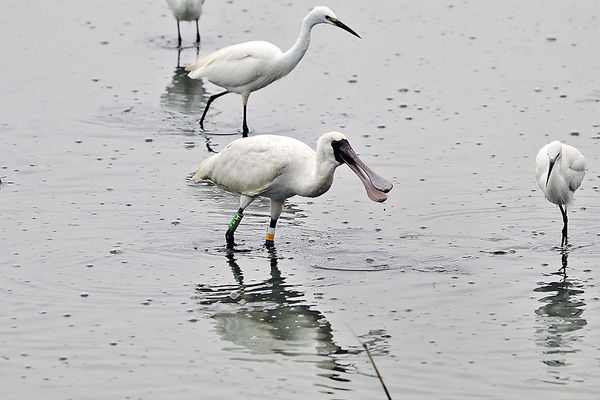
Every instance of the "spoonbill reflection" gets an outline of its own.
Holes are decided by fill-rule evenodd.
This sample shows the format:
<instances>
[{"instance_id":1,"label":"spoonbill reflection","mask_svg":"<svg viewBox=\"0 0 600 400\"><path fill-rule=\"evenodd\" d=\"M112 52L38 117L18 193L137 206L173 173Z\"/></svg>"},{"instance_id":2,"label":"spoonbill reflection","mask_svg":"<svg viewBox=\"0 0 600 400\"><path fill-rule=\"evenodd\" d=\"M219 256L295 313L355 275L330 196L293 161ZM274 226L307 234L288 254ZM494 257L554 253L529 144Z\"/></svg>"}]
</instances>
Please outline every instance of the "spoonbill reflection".
<instances>
[{"instance_id":1,"label":"spoonbill reflection","mask_svg":"<svg viewBox=\"0 0 600 400\"><path fill-rule=\"evenodd\" d=\"M343 163L347 164L361 180L371 201L384 202L387 198L386 193L392 189L392 184L376 174L360 160L343 134L338 132L329 132L320 137L315 151L301 141L289 137L270 135L262 135L246 139L237 139L226 146L221 152L206 159L198 167L191 179L197 183L204 180L214 183L223 188L240 194L240 207L231 222L225 235L228 247L234 247L234 233L242 218L245 209L257 196L269 197L271 206L271 220L267 230L265 246L269 247L273 246L276 223L281 213L284 202L287 198L297 195L308 197L317 197L324 193L331 187L335 169Z\"/></svg>"},{"instance_id":2,"label":"spoonbill reflection","mask_svg":"<svg viewBox=\"0 0 600 400\"><path fill-rule=\"evenodd\" d=\"M567 205L572 201L574 193L581 184L585 173L585 158L579 150L574 147L555 140L541 148L536 157L536 178L539 186L544 193L545 197L551 202L558 205L562 215L564 226L563 224L561 246L567 245L567 227L568 223L567 212Z\"/></svg>"},{"instance_id":3,"label":"spoonbill reflection","mask_svg":"<svg viewBox=\"0 0 600 400\"><path fill-rule=\"evenodd\" d=\"M178 47L181 47L182 41L180 30L180 21L195 21L196 27L196 43L200 43L200 36L199 32L198 21L202 13L203 4L205 0L167 0L168 5L177 21L178 43Z\"/></svg>"},{"instance_id":4,"label":"spoonbill reflection","mask_svg":"<svg viewBox=\"0 0 600 400\"><path fill-rule=\"evenodd\" d=\"M243 109L243 121L242 130L244 138L249 131L247 124L246 112L248 99L251 92L258 90L285 76L292 71L302 58L307 50L310 42L311 27L321 23L331 24L343 29L360 38L358 34L341 22L329 8L321 6L314 8L303 20L299 36L295 44L285 53L272 43L264 41L252 41L229 46L216 51L199 60L186 68L190 78L197 79L205 77L212 83L227 90L211 96L208 100L200 121L200 127L204 129L203 122L211 103L219 97L232 92L242 95Z\"/></svg>"}]
</instances>

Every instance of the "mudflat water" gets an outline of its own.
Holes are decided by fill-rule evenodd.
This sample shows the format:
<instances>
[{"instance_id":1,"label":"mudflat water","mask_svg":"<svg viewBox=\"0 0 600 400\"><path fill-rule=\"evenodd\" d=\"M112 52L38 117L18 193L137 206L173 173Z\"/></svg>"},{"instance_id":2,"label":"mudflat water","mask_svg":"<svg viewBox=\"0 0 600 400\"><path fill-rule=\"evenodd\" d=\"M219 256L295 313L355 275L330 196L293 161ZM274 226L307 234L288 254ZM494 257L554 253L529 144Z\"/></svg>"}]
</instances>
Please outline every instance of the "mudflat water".
<instances>
[{"instance_id":1,"label":"mudflat water","mask_svg":"<svg viewBox=\"0 0 600 400\"><path fill-rule=\"evenodd\" d=\"M187 79L180 67L213 50L237 42L264 38L287 50L297 37L301 20L313 2L207 1L200 24L202 43L196 51L193 24L181 23L185 49L177 52L175 22L164 1L85 1L10 1L1 12L0 203L0 397L4 399L169 399L282 398L363 399L386 398L360 341L367 344L393 398L435 399L596 399L600 396L599 203L600 95L600 6L594 1L415 2L401 1L329 1L339 18L362 35L362 41L330 26L316 26L307 55L288 77L250 96L248 116L251 134L288 134L313 146L320 135L331 130L343 131L363 160L395 186L384 204L370 202L358 180L347 167L339 167L331 190L317 199L291 198L283 210L273 251L261 246L270 209L267 200L253 202L237 232L240 252L224 251L224 232L238 204L237 197L212 186L190 184L187 179L200 161L235 138L241 124L241 97L229 94L214 103L201 133L197 123L208 96L220 90L211 83ZM560 250L561 215L557 207L544 200L533 176L536 150L555 138L578 147L588 160L586 177L569 212L571 247Z\"/></svg>"}]
</instances>

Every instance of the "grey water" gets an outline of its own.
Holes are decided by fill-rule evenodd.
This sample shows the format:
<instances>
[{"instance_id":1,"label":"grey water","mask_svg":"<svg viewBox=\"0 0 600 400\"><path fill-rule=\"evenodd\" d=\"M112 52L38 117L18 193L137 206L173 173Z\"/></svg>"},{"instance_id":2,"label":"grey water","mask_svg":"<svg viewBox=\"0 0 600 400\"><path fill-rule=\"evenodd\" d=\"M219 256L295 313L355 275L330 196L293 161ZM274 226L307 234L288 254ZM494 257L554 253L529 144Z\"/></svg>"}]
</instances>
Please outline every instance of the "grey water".
<instances>
[{"instance_id":1,"label":"grey water","mask_svg":"<svg viewBox=\"0 0 600 400\"><path fill-rule=\"evenodd\" d=\"M598 289L600 102L599 62L600 8L594 1L422 2L333 0L326 4L363 39L325 25L315 27L307 54L290 76L250 96L248 115L250 135L278 134L296 137L314 147L318 136L333 129L344 132L364 162L395 184L385 204L372 203L349 168L339 167L331 190L317 199L290 198L279 221L274 251L262 247L269 214L268 200L254 201L237 231L238 251L225 251L224 233L239 199L210 185L192 185L187 179L201 160L239 136L242 114L240 97L232 94L213 103L202 133L197 123L208 96L221 90L210 83L187 79L182 67L215 49L246 40L266 39L287 50L293 43L312 2L207 1L200 23L202 43L194 48L195 25L182 22L183 50L177 51L176 24L164 1L50 2L35 0L6 3L0 16L2 43L0 129L0 396L4 399L186 399L190 398L383 399L385 395L360 342L367 344L393 398L421 399L598 398L600 391L600 298ZM571 247L560 250L561 216L557 206L545 201L533 177L536 150L555 138L578 147L587 158L587 174L569 213Z\"/></svg>"}]
</instances>

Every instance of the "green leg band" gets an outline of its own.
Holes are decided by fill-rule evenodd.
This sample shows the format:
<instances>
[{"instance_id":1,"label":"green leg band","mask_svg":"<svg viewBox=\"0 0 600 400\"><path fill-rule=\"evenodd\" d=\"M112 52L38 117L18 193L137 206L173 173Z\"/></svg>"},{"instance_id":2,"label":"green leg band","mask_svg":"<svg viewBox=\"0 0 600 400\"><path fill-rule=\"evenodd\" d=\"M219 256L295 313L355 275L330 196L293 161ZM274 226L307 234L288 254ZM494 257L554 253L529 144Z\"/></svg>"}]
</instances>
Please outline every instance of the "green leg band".
<instances>
[{"instance_id":1,"label":"green leg band","mask_svg":"<svg viewBox=\"0 0 600 400\"><path fill-rule=\"evenodd\" d=\"M237 211L230 223L229 224L228 229L232 231L233 232L236 230L243 217L243 213Z\"/></svg>"}]
</instances>

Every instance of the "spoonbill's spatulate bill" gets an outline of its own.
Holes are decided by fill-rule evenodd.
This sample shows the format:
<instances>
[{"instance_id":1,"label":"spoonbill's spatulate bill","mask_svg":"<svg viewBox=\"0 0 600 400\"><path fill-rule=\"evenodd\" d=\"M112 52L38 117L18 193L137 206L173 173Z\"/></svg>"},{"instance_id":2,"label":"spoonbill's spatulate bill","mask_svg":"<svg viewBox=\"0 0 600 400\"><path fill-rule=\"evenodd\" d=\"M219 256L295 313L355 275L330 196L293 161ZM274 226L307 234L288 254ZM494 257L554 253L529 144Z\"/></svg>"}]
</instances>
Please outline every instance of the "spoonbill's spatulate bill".
<instances>
[{"instance_id":1,"label":"spoonbill's spatulate bill","mask_svg":"<svg viewBox=\"0 0 600 400\"><path fill-rule=\"evenodd\" d=\"M312 26L323 23L329 24L339 27L360 38L358 34L341 22L329 8L321 6L313 9L303 20L299 37L294 45L285 53L272 43L264 41L252 41L229 46L216 51L199 60L186 68L190 78L197 79L205 77L212 83L227 90L209 97L200 121L200 127L204 129L203 123L208 110L212 102L219 97L232 92L242 95L243 109L243 121L242 130L244 138L249 131L247 124L246 112L248 99L251 92L258 90L287 75L301 60L309 46Z\"/></svg>"},{"instance_id":2,"label":"spoonbill's spatulate bill","mask_svg":"<svg viewBox=\"0 0 600 400\"><path fill-rule=\"evenodd\" d=\"M180 21L195 21L196 25L196 43L200 43L200 38L198 21L202 13L202 8L205 0L167 0L168 5L177 21L178 42L178 46L181 47L182 41L180 30Z\"/></svg>"},{"instance_id":3,"label":"spoonbill's spatulate bill","mask_svg":"<svg viewBox=\"0 0 600 400\"><path fill-rule=\"evenodd\" d=\"M572 146L557 141L553 141L540 149L536 157L536 178L539 186L544 193L545 197L551 202L559 206L562 215L564 226L563 224L561 246L567 245L567 226L568 222L567 213L567 206L573 198L573 194L581 184L585 173L585 158L579 150Z\"/></svg>"},{"instance_id":4,"label":"spoonbill's spatulate bill","mask_svg":"<svg viewBox=\"0 0 600 400\"><path fill-rule=\"evenodd\" d=\"M310 197L317 197L326 192L332 184L335 169L344 162L357 174L364 186L370 199L380 203L387 199L386 193L392 189L392 184L376 174L358 158L344 135L338 132L330 132L320 137L315 151L302 142L285 136L263 135L245 139L238 139L229 144L220 152L203 161L198 167L191 179L197 183L204 180L212 182L227 190L241 194L240 207L230 224L225 236L229 248L234 246L234 233L242 218L245 209L257 196L269 197L271 205L271 218L265 245L269 247L273 245L275 228L285 200L295 195Z\"/></svg>"}]
</instances>

